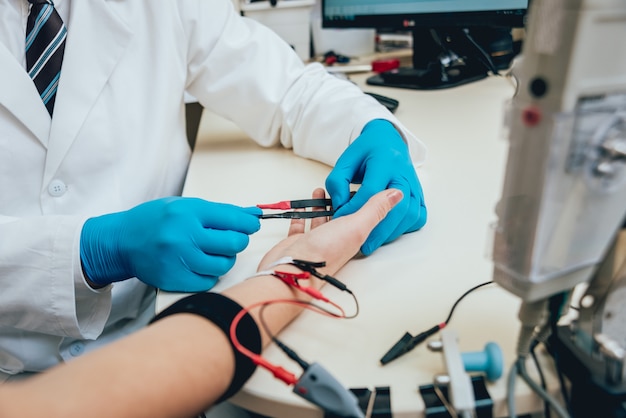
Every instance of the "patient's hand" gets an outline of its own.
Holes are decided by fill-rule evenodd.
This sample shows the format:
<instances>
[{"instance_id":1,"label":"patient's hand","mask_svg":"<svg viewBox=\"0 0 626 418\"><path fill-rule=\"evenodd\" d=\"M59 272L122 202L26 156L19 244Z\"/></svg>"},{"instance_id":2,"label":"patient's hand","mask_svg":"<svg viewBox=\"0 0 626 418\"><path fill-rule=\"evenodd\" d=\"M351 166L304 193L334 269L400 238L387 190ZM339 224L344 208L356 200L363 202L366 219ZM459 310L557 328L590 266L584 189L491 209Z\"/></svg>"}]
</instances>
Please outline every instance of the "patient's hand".
<instances>
[{"instance_id":1,"label":"patient's hand","mask_svg":"<svg viewBox=\"0 0 626 418\"><path fill-rule=\"evenodd\" d=\"M357 254L361 246L374 228L403 197L402 193L395 189L389 189L380 192L372 197L362 208L355 213L330 220L323 218L312 218L311 223L311 230L305 233L305 219L295 219L291 221L288 236L269 251L259 265L259 270L266 270L268 265L283 257L313 261L326 261L326 266L320 270L327 274L331 275L335 273ZM325 198L325 191L320 188L313 191L313 198Z\"/></svg>"}]
</instances>

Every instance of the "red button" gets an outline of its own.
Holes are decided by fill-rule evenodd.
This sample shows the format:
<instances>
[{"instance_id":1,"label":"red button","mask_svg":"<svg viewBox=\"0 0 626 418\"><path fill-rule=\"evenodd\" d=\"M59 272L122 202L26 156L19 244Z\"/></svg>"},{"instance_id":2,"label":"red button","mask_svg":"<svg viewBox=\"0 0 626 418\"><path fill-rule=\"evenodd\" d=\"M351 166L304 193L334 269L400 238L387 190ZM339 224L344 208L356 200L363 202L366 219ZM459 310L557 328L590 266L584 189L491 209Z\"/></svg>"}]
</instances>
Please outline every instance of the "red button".
<instances>
[{"instance_id":1,"label":"red button","mask_svg":"<svg viewBox=\"0 0 626 418\"><path fill-rule=\"evenodd\" d=\"M522 120L525 125L530 126L535 126L540 123L542 116L541 110L534 106L529 106L522 111Z\"/></svg>"}]
</instances>

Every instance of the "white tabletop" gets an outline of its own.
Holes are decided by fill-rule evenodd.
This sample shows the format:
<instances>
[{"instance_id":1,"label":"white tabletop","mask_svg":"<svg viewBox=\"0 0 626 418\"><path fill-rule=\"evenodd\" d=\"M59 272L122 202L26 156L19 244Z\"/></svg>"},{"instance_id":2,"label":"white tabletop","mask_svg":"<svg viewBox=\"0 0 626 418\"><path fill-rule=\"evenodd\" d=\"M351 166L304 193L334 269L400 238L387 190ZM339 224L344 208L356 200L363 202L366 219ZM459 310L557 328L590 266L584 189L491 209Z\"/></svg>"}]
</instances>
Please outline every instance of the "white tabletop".
<instances>
[{"instance_id":1,"label":"white tabletop","mask_svg":"<svg viewBox=\"0 0 626 418\"><path fill-rule=\"evenodd\" d=\"M472 286L492 279L490 226L495 220L494 208L499 197L506 159L507 142L503 134L504 104L515 93L511 81L503 77L493 77L468 85L442 91L420 91L364 86L364 74L352 78L366 90L392 97L400 101L396 116L425 143L428 149L427 162L417 170L422 183L429 212L428 224L420 231L405 235L366 258L354 260L336 276L357 294L361 309L358 317L350 320L331 319L306 311L281 334L281 339L297 351L306 361L320 363L348 388L389 386L391 391L391 409L395 418L423 416L424 405L417 386L432 383L434 375L446 371L442 355L428 351L425 343L385 366L380 366L379 359L406 331L414 335L445 320L454 301ZM184 194L247 206L287 199L309 198L312 188L322 186L330 167L297 157L286 149L261 149L235 126L211 114L203 119L199 141L190 166ZM503 350L506 372L513 361L518 330L517 313L520 301L494 284L470 294L457 308L449 325L458 334L460 351L481 351L489 341L497 342ZM291 388L276 380L266 370L258 369L241 392L232 399L233 403L266 416L290 418L323 417L323 412L291 393ZM216 291L252 275L262 255L287 233L288 220L264 220L260 231L252 236L249 247L240 255L234 268L220 281ZM521 382L517 387L517 412L542 411L542 402ZM487 385L495 404L494 416L506 416L506 374L496 382ZM273 345L263 353L267 358L299 375L302 370ZM351 310L350 298L326 285L324 292ZM181 296L162 292L157 300L159 310Z\"/></svg>"}]
</instances>

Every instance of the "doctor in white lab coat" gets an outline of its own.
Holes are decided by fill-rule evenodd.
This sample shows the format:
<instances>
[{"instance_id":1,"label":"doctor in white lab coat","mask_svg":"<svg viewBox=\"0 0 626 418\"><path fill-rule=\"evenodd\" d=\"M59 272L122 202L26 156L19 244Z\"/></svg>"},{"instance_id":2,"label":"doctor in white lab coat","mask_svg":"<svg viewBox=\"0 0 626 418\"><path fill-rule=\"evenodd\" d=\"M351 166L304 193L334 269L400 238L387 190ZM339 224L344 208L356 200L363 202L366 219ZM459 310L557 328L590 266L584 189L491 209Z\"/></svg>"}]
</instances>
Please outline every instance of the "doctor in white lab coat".
<instances>
[{"instance_id":1,"label":"doctor in white lab coat","mask_svg":"<svg viewBox=\"0 0 626 418\"><path fill-rule=\"evenodd\" d=\"M288 45L263 26L239 16L229 0L54 0L55 5L69 30L53 117L49 115L25 69L24 40L29 4L26 0L0 0L0 370L5 377L23 372L39 372L142 327L152 318L155 291L149 280L122 277L96 284L83 274L85 221L111 213L123 213L147 201L180 195L191 152L185 136L184 93L189 92L208 109L235 122L257 142L268 147L279 143L300 155L335 166L345 149L359 143L363 128L374 119L387 119L398 129L414 163L423 160L424 148L389 112L350 83L329 76L319 64L305 66ZM391 226L389 237L374 244L370 251L400 234L420 228L426 220L420 185L413 183L402 191L414 201L397 207L410 221ZM337 178L326 185L332 198L347 191L348 182L362 182L363 174L344 170L355 162L353 154L342 165L346 191L332 193L339 188ZM389 181L381 187L398 186L393 172L397 167L389 167ZM363 145L355 154L374 152Z\"/></svg>"}]
</instances>

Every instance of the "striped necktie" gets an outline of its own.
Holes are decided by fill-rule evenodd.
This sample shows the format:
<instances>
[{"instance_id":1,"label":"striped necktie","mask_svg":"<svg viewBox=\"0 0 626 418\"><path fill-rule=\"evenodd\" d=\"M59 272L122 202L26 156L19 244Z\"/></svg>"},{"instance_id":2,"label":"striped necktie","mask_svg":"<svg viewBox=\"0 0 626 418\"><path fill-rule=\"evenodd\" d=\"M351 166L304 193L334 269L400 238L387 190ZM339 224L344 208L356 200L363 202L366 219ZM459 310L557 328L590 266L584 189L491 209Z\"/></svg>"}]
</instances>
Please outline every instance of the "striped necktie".
<instances>
[{"instance_id":1,"label":"striped necktie","mask_svg":"<svg viewBox=\"0 0 626 418\"><path fill-rule=\"evenodd\" d=\"M67 32L66 27L56 10L51 0L27 0L32 4L27 22L25 47L26 51L26 69L33 80L48 111L52 116L61 68Z\"/></svg>"}]
</instances>

